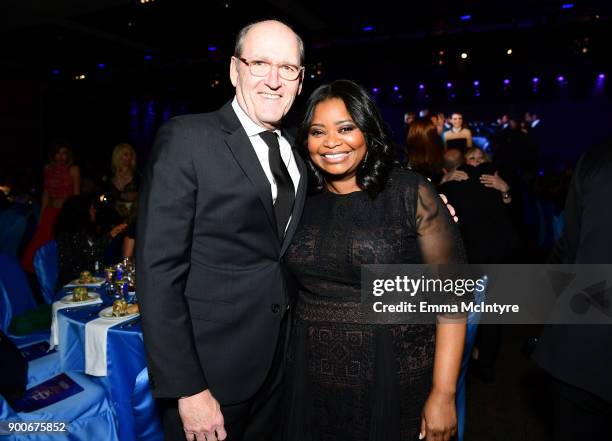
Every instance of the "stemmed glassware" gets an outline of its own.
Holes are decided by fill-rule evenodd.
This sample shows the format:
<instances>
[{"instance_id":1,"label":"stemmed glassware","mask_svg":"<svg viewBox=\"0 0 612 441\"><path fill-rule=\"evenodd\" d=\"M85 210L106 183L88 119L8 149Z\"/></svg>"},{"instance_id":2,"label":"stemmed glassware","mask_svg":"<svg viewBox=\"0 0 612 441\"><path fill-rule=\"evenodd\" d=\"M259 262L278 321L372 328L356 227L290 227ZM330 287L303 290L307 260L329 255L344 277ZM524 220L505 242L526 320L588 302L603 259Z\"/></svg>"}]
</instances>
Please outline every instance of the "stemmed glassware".
<instances>
[{"instance_id":1,"label":"stemmed glassware","mask_svg":"<svg viewBox=\"0 0 612 441\"><path fill-rule=\"evenodd\" d=\"M134 260L130 257L126 257L119 263L113 266L105 268L106 287L107 293L113 300L125 299L129 303L135 303L136 301L135 291L136 287L135 269Z\"/></svg>"}]
</instances>

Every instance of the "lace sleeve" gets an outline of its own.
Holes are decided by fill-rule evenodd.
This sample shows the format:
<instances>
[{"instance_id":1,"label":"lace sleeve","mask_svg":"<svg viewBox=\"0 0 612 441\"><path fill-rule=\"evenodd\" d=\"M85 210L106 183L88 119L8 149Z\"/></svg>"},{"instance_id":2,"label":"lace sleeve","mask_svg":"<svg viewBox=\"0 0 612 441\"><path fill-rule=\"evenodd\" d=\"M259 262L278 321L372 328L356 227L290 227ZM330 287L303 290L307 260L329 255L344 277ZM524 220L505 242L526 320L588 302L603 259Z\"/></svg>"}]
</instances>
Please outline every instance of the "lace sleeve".
<instances>
[{"instance_id":1,"label":"lace sleeve","mask_svg":"<svg viewBox=\"0 0 612 441\"><path fill-rule=\"evenodd\" d=\"M419 183L416 207L416 223L420 248L423 262L427 264L460 264L467 263L463 246L458 229L438 194L431 184L425 180ZM429 303L444 304L455 304L470 297L470 295L457 296L456 295L430 294L426 296ZM461 312L437 314L438 322L456 323L466 321L466 314ZM440 268L444 275L438 273L438 277L454 279L460 276L453 267Z\"/></svg>"},{"instance_id":2,"label":"lace sleeve","mask_svg":"<svg viewBox=\"0 0 612 441\"><path fill-rule=\"evenodd\" d=\"M465 253L458 229L438 194L431 184L424 180L420 180L418 187L418 192L416 204L416 224L419 245L424 263L439 264L466 263Z\"/></svg>"}]
</instances>

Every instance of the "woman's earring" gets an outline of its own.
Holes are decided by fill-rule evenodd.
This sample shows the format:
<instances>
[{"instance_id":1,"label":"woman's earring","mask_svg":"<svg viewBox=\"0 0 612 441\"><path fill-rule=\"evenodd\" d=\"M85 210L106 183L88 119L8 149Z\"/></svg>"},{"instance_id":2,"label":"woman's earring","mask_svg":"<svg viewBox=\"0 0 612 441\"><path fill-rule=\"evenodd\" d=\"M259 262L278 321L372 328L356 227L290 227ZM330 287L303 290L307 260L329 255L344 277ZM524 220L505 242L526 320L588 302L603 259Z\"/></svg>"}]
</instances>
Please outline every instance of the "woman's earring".
<instances>
[{"instance_id":1,"label":"woman's earring","mask_svg":"<svg viewBox=\"0 0 612 441\"><path fill-rule=\"evenodd\" d=\"M363 160L362 159L362 163L361 167L364 168L366 164L368 158L369 150L367 150Z\"/></svg>"}]
</instances>

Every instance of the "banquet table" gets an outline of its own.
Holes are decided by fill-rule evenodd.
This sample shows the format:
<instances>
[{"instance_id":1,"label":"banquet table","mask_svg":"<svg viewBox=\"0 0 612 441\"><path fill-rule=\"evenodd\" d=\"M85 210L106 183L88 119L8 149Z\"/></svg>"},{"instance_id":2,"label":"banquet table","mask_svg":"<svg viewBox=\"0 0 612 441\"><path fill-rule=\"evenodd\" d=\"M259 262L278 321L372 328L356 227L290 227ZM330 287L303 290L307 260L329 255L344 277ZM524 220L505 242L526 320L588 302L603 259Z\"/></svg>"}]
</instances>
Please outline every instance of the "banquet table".
<instances>
[{"instance_id":1,"label":"banquet table","mask_svg":"<svg viewBox=\"0 0 612 441\"><path fill-rule=\"evenodd\" d=\"M106 375L97 377L106 390L115 409L118 423L120 441L163 439L161 427L150 392L134 394L136 388L148 388L148 384L136 384L149 381L146 376L138 375L147 367L139 316L137 318L119 323L108 329L106 348ZM104 286L87 289L99 293L103 303L78 307L78 306L57 310L60 360L62 371L71 371L86 372L86 353L85 344L87 323L98 318L98 313L105 307L112 305L112 300L106 293ZM58 294L58 299L67 294L65 289ZM148 409L143 414L142 409ZM142 421L145 416L148 421Z\"/></svg>"}]
</instances>

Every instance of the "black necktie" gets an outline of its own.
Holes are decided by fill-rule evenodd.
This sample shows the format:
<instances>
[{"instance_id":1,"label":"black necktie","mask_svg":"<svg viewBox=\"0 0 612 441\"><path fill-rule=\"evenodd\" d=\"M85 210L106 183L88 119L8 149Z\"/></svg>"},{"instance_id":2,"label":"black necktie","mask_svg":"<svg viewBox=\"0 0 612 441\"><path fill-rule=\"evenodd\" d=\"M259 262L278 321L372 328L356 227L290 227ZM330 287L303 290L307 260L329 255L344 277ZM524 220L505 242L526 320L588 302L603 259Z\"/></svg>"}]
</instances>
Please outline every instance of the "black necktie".
<instances>
[{"instance_id":1,"label":"black necktie","mask_svg":"<svg viewBox=\"0 0 612 441\"><path fill-rule=\"evenodd\" d=\"M269 147L268 155L269 163L277 188L277 196L274 205L274 210L276 219L278 236L281 240L284 236L286 226L292 212L295 196L295 191L293 183L288 171L281 157L279 143L277 134L272 131L259 132L259 135Z\"/></svg>"}]
</instances>

